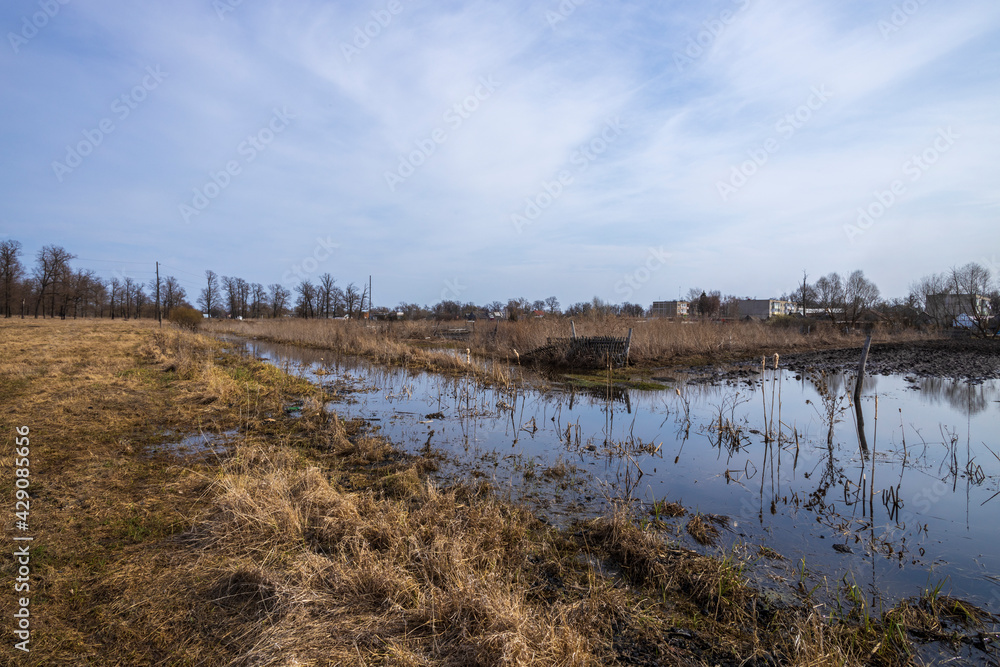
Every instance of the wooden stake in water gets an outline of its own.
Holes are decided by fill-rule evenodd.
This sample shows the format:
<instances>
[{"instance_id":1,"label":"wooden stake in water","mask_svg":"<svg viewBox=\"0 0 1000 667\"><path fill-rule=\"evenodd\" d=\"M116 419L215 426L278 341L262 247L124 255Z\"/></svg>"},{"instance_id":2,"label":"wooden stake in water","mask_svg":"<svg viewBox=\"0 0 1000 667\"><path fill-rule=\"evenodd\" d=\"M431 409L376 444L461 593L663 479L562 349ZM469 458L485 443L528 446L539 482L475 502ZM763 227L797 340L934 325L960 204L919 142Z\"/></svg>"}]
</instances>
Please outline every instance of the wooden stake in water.
<instances>
[{"instance_id":1,"label":"wooden stake in water","mask_svg":"<svg viewBox=\"0 0 1000 667\"><path fill-rule=\"evenodd\" d=\"M858 370L854 392L854 400L856 404L859 401L864 377L866 364L871 342L871 336L869 333L864 344Z\"/></svg>"}]
</instances>

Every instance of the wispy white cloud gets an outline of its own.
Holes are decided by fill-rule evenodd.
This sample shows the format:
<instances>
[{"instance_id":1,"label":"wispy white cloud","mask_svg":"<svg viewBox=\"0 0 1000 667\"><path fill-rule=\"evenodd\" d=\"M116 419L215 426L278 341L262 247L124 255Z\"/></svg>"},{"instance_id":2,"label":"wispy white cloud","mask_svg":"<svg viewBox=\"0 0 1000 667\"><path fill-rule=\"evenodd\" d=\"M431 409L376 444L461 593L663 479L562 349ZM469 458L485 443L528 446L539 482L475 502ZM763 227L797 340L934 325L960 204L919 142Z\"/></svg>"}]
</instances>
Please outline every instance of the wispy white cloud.
<instances>
[{"instance_id":1,"label":"wispy white cloud","mask_svg":"<svg viewBox=\"0 0 1000 667\"><path fill-rule=\"evenodd\" d=\"M386 299L436 302L445 280L463 275L469 300L557 294L564 303L598 296L619 301L615 286L653 247L668 246L672 257L633 298L646 303L690 284L759 296L790 290L803 267L815 274L862 267L895 294L921 274L971 260L983 246L1000 245L993 164L1000 136L996 120L999 8L987 2L923 3L910 15L893 17L894 3L822 2L792 7L774 0L722 0L711 3L584 3L552 25L559 3L429 2L401 0L394 15L387 1L353 5L338 2L242 3L220 18L209 3L107 6L72 3L21 51L0 57L4 152L1 220L28 247L56 241L83 255L174 256L192 276L208 268L262 282L274 282L324 234L337 234L344 249L327 268L346 281L381 272L388 283L379 290ZM161 66L170 75L60 184L50 166L110 111L110 103L141 81L146 66ZM853 244L843 230L879 191L904 178L903 163L932 144L939 128L951 128L961 137ZM233 159L241 172L187 225L177 210ZM295 114L288 127L249 162L239 146L266 126L275 107ZM520 234L511 220L565 171L572 179ZM579 158L613 118L625 128L596 155ZM761 151L744 183L724 198L718 187ZM13 3L0 12L0 26L16 26L31 3ZM392 188L386 174L408 174ZM831 93L816 105L816 87Z\"/></svg>"}]
</instances>

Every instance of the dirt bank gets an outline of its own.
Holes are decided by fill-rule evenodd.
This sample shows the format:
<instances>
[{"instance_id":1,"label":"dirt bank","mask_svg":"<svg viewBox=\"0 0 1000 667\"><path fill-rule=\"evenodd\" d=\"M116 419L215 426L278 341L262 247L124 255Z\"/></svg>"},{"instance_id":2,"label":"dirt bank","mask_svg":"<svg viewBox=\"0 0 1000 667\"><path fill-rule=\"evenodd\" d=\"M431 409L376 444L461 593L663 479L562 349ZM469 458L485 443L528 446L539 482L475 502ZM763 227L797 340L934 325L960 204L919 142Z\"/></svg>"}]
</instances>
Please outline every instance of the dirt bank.
<instances>
[{"instance_id":1,"label":"dirt bank","mask_svg":"<svg viewBox=\"0 0 1000 667\"><path fill-rule=\"evenodd\" d=\"M977 384L1000 377L1000 340L964 339L950 339L872 344L865 372L874 375L889 375L898 374L922 377L938 377L963 380L971 384ZM854 346L850 348L821 350L780 355L780 366L786 369L803 372L809 370L855 370L860 358L860 350ZM725 365L692 367L688 369L694 382L715 382L747 376L760 367L759 359ZM768 368L773 364L773 354L767 357Z\"/></svg>"},{"instance_id":2,"label":"dirt bank","mask_svg":"<svg viewBox=\"0 0 1000 667\"><path fill-rule=\"evenodd\" d=\"M965 380L971 383L978 383L986 380L1000 378L1000 341L972 339L960 340L947 340L878 344L871 347L866 369L868 373L881 375L904 374L926 377L942 377ZM789 355L781 358L782 365L793 370L804 370L809 368L830 369L855 369L861 355L857 349L840 349Z\"/></svg>"}]
</instances>

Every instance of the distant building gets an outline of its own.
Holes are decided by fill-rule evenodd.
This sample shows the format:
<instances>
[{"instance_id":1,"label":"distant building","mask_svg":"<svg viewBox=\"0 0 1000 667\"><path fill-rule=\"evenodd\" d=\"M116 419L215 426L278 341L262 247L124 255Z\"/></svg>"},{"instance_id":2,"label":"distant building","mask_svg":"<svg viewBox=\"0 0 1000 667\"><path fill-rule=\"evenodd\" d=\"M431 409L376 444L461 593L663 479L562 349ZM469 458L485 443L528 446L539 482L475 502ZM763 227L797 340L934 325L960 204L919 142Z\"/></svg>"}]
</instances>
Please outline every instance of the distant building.
<instances>
[{"instance_id":1,"label":"distant building","mask_svg":"<svg viewBox=\"0 0 1000 667\"><path fill-rule=\"evenodd\" d=\"M963 315L969 318L984 318L990 316L990 299L984 296L969 294L946 294L941 294L928 295L926 299L926 313L936 320L950 323Z\"/></svg>"},{"instance_id":2,"label":"distant building","mask_svg":"<svg viewBox=\"0 0 1000 667\"><path fill-rule=\"evenodd\" d=\"M775 299L743 299L736 302L738 314L740 318L750 317L760 319L768 319L774 316L792 314L795 310L795 306L794 302Z\"/></svg>"},{"instance_id":3,"label":"distant building","mask_svg":"<svg viewBox=\"0 0 1000 667\"><path fill-rule=\"evenodd\" d=\"M650 312L651 317L669 318L674 319L687 317L689 313L689 302L683 301L658 301L653 303Z\"/></svg>"}]
</instances>

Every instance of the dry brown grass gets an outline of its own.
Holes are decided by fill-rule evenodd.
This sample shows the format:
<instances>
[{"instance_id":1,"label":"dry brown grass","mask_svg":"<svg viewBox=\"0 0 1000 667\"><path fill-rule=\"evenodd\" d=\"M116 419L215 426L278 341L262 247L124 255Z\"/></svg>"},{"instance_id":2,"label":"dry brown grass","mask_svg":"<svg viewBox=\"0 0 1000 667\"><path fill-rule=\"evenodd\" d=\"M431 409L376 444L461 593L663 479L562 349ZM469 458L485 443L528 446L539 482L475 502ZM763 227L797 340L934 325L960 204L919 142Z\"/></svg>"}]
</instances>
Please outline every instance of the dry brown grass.
<instances>
[{"instance_id":1,"label":"dry brown grass","mask_svg":"<svg viewBox=\"0 0 1000 667\"><path fill-rule=\"evenodd\" d=\"M560 318L527 319L514 322L476 322L472 334L466 340L454 341L443 338L443 332L451 326L466 326L462 323L438 323L429 321L374 322L286 319L242 321L214 320L206 325L210 330L326 349L367 357L381 363L463 372L470 370L464 350L469 349L474 358L514 365L525 360L526 353L546 345L549 338L567 338L570 333L569 320ZM597 318L576 321L579 336L603 335L624 337L630 328L634 329L629 362L638 367L724 362L748 359L761 354L787 353L829 348L860 347L865 339L861 334L845 334L839 329L824 323L815 324L812 333L802 335L798 327L776 326L760 322L713 323L696 321L684 323L656 319L639 321L622 318ZM872 338L876 343L925 339L927 335L911 331L892 333L877 327ZM485 376L499 372L493 366L474 359L470 369Z\"/></svg>"},{"instance_id":2,"label":"dry brown grass","mask_svg":"<svg viewBox=\"0 0 1000 667\"><path fill-rule=\"evenodd\" d=\"M695 514L688 522L686 526L686 530L699 544L707 546L714 546L719 536L719 531L712 521L700 514Z\"/></svg>"},{"instance_id":3,"label":"dry brown grass","mask_svg":"<svg viewBox=\"0 0 1000 667\"><path fill-rule=\"evenodd\" d=\"M284 402L316 391L252 359L225 354L211 339L139 322L0 322L0 397L7 408L0 420L5 433L24 423L32 428L33 506L32 653L18 657L19 664L360 665L578 665L601 664L736 665L752 658L788 664L867 664L876 654L881 665L907 665L907 634L899 644L885 639L909 620L831 623L806 611L773 607L748 585L734 557L709 558L669 545L656 530L643 529L625 511L562 533L478 487L437 488L422 474L434 461L404 458L387 443L366 434L362 424L321 416L318 401L297 420L283 415ZM228 456L189 459L149 454L149 447L175 437L166 432L235 428L242 432ZM947 599L940 598L941 617L962 612ZM1 596L0 615L10 619L12 596ZM0 651L7 663L15 659L9 642ZM9 498L12 487L7 475L1 491ZM5 452L0 461L9 472L12 459Z\"/></svg>"}]
</instances>

